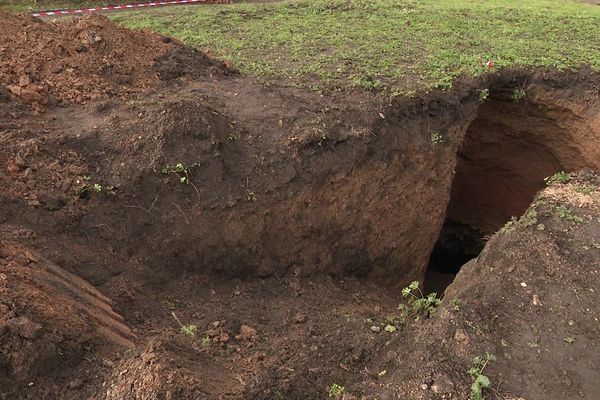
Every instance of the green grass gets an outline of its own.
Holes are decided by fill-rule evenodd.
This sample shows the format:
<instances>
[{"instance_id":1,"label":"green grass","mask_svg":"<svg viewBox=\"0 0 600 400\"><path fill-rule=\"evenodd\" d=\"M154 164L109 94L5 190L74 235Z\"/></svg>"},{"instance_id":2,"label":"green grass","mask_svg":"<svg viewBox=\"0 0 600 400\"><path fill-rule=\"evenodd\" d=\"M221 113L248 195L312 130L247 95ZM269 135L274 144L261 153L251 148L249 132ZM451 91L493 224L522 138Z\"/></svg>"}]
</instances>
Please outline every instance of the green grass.
<instances>
[{"instance_id":1,"label":"green grass","mask_svg":"<svg viewBox=\"0 0 600 400\"><path fill-rule=\"evenodd\" d=\"M448 89L456 77L463 75L476 77L486 73L485 62L490 58L500 67L575 69L585 64L600 71L600 7L567 0L306 0L280 3L168 7L139 12L110 14L117 22L133 28L146 27L177 38L190 45L209 50L214 56L231 61L242 73L259 77L266 81L283 80L287 83L308 86L346 89L356 87L408 94L434 88Z\"/></svg>"}]
</instances>

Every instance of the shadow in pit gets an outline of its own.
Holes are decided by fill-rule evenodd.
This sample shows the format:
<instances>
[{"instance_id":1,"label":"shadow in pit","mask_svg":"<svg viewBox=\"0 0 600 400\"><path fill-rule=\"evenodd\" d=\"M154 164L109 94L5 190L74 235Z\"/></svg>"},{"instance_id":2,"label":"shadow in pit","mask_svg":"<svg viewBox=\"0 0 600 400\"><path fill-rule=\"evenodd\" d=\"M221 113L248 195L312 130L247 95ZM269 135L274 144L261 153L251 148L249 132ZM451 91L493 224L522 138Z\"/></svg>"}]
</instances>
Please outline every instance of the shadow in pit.
<instances>
[{"instance_id":1,"label":"shadow in pit","mask_svg":"<svg viewBox=\"0 0 600 400\"><path fill-rule=\"evenodd\" d=\"M452 282L462 266L472 259L477 257L482 250L485 244L483 233L477 229L459 222L451 221L446 221L442 229L439 237L431 254L427 270L425 276L425 282L424 286L427 293L435 292L439 294L443 293L448 285Z\"/></svg>"}]
</instances>

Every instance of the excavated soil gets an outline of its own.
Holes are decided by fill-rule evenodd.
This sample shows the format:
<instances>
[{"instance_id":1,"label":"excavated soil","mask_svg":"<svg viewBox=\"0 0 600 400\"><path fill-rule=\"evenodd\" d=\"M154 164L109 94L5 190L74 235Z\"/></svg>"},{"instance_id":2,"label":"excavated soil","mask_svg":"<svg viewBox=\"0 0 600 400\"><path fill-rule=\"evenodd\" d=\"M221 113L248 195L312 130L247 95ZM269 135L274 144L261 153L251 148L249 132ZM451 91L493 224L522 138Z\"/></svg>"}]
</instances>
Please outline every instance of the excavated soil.
<instances>
[{"instance_id":1,"label":"excavated soil","mask_svg":"<svg viewBox=\"0 0 600 400\"><path fill-rule=\"evenodd\" d=\"M0 27L0 84L24 101L33 105L34 110L41 111L45 106L69 103L81 103L113 97L122 97L163 86L168 82L185 74L202 75L221 72L218 67L219 63L210 59L202 53L186 48L169 38L146 31L133 32L110 23L103 16L89 16L75 20L46 23L27 15L16 16L0 11L0 19L3 23Z\"/></svg>"},{"instance_id":2,"label":"excavated soil","mask_svg":"<svg viewBox=\"0 0 600 400\"><path fill-rule=\"evenodd\" d=\"M3 54L0 70L0 399L325 399L333 382L344 387L343 399L468 399L472 379L467 373L473 357L491 352L498 358L484 370L493 382L485 398L509 399L592 398L600 391L598 377L600 222L600 100L597 75L584 69L577 73L501 71L477 81L457 81L454 91L389 102L369 93L334 93L326 95L275 85L267 87L231 73L227 66L166 38L145 32L129 32L97 17L49 25L29 18L0 15ZM415 279L445 293L441 308L430 318L399 320L400 289ZM544 178L562 170L572 173L546 188ZM182 335L178 321L197 326L196 336ZM514 87L524 88L528 96L517 103L510 98ZM479 101L482 88L490 89L488 101ZM26 96L30 89L41 97Z\"/></svg>"}]
</instances>

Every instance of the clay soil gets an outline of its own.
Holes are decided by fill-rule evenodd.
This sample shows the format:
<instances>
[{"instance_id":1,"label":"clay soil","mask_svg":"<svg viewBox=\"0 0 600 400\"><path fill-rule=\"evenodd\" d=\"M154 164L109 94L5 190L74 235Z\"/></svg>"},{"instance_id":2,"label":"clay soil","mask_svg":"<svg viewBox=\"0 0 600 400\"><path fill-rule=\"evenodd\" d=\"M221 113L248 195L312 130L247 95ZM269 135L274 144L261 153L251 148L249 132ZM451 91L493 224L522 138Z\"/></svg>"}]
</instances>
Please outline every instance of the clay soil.
<instances>
[{"instance_id":1,"label":"clay soil","mask_svg":"<svg viewBox=\"0 0 600 400\"><path fill-rule=\"evenodd\" d=\"M459 81L452 92L391 101L367 92L318 94L281 85L263 86L199 52L152 33L126 31L97 16L53 25L0 13L0 256L0 399L326 399L333 383L343 386L343 399L469 399L473 379L468 373L473 357L493 353L497 358L484 369L493 384L485 393L487 399L595 399L599 390L600 190L600 78L592 72L499 71L477 81ZM423 283L427 271L444 294L441 307L431 318L401 320L397 306L405 301L399 292L413 280ZM434 246L462 237L447 226L469 227L454 250L473 238L482 243L456 276L427 269ZM527 97L516 103L511 97L512 88L526 86ZM547 186L543 179L562 170L569 172ZM197 326L195 335L183 335L180 324ZM480 102L480 89L489 88L489 100Z\"/></svg>"}]
</instances>

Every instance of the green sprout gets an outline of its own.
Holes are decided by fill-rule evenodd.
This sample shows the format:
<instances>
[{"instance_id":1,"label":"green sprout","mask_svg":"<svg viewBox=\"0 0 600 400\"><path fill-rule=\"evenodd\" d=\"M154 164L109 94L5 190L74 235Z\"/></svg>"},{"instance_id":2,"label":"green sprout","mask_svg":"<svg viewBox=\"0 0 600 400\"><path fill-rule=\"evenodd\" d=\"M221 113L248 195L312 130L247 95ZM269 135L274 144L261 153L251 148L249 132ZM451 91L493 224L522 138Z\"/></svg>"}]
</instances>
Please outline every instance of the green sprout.
<instances>
[{"instance_id":1,"label":"green sprout","mask_svg":"<svg viewBox=\"0 0 600 400\"><path fill-rule=\"evenodd\" d=\"M77 196L81 198L85 196L89 193L99 193L104 189L101 185L97 183L91 184L91 176L83 176L81 180L75 182L79 185L75 189ZM108 187L109 191L112 191L113 187Z\"/></svg>"},{"instance_id":2,"label":"green sprout","mask_svg":"<svg viewBox=\"0 0 600 400\"><path fill-rule=\"evenodd\" d=\"M468 370L468 374L472 376L475 380L471 387L471 400L484 400L483 390L488 388L491 386L491 382L488 376L484 375L483 372L487 365L491 361L496 361L496 356L488 352L487 351L485 357L478 356L473 358L473 367Z\"/></svg>"},{"instance_id":3,"label":"green sprout","mask_svg":"<svg viewBox=\"0 0 600 400\"><path fill-rule=\"evenodd\" d=\"M206 336L202 338L201 343L201 344L203 348L207 348L211 347L212 342L210 338L211 337Z\"/></svg>"},{"instance_id":4,"label":"green sprout","mask_svg":"<svg viewBox=\"0 0 600 400\"><path fill-rule=\"evenodd\" d=\"M559 217L569 222L572 222L579 223L583 222L583 218L580 217L574 213L574 211L562 205L558 205L560 206L555 207L555 211Z\"/></svg>"},{"instance_id":5,"label":"green sprout","mask_svg":"<svg viewBox=\"0 0 600 400\"><path fill-rule=\"evenodd\" d=\"M437 132L433 132L430 136L430 143L432 147L433 148L434 148L443 143L444 139L442 135L441 134Z\"/></svg>"},{"instance_id":6,"label":"green sprout","mask_svg":"<svg viewBox=\"0 0 600 400\"><path fill-rule=\"evenodd\" d=\"M410 316L415 315L417 321L422 314L426 317L431 317L435 312L441 303L441 299L437 297L437 293L433 292L425 296L419 287L419 281L413 281L410 285L402 290L402 296L407 298L407 304L401 304L397 307L401 312L401 316L405 319Z\"/></svg>"},{"instance_id":7,"label":"green sprout","mask_svg":"<svg viewBox=\"0 0 600 400\"><path fill-rule=\"evenodd\" d=\"M190 183L190 168L196 166L196 163L189 167L182 163L178 163L174 165L167 165L161 169L161 173L166 175L171 174L176 174L178 177L181 184L186 184Z\"/></svg>"},{"instance_id":8,"label":"green sprout","mask_svg":"<svg viewBox=\"0 0 600 400\"><path fill-rule=\"evenodd\" d=\"M582 186L576 187L575 190L578 193L588 196L597 191L598 188L596 186L590 185L584 185Z\"/></svg>"},{"instance_id":9,"label":"green sprout","mask_svg":"<svg viewBox=\"0 0 600 400\"><path fill-rule=\"evenodd\" d=\"M561 171L551 176L545 178L544 180L547 186L549 186L555 183L565 184L569 182L571 179L570 175L563 171Z\"/></svg>"},{"instance_id":10,"label":"green sprout","mask_svg":"<svg viewBox=\"0 0 600 400\"><path fill-rule=\"evenodd\" d=\"M489 95L489 89L485 88L487 89L482 89L479 93L479 100L480 102L484 102L488 99Z\"/></svg>"},{"instance_id":11,"label":"green sprout","mask_svg":"<svg viewBox=\"0 0 600 400\"><path fill-rule=\"evenodd\" d=\"M257 200L256 194L252 191L248 189L246 189L246 197L247 201L252 202L256 202Z\"/></svg>"},{"instance_id":12,"label":"green sprout","mask_svg":"<svg viewBox=\"0 0 600 400\"><path fill-rule=\"evenodd\" d=\"M527 95L524 89L520 87L518 87L514 89L512 93L511 98L515 103L520 103Z\"/></svg>"},{"instance_id":13,"label":"green sprout","mask_svg":"<svg viewBox=\"0 0 600 400\"><path fill-rule=\"evenodd\" d=\"M337 383L334 383L329 387L328 392L330 398L339 398L341 397L343 393L345 388Z\"/></svg>"},{"instance_id":14,"label":"green sprout","mask_svg":"<svg viewBox=\"0 0 600 400\"><path fill-rule=\"evenodd\" d=\"M171 314L180 326L180 333L184 334L184 335L189 337L193 337L196 335L197 331L197 326L192 324L188 325L183 325L174 312L171 313Z\"/></svg>"}]
</instances>

